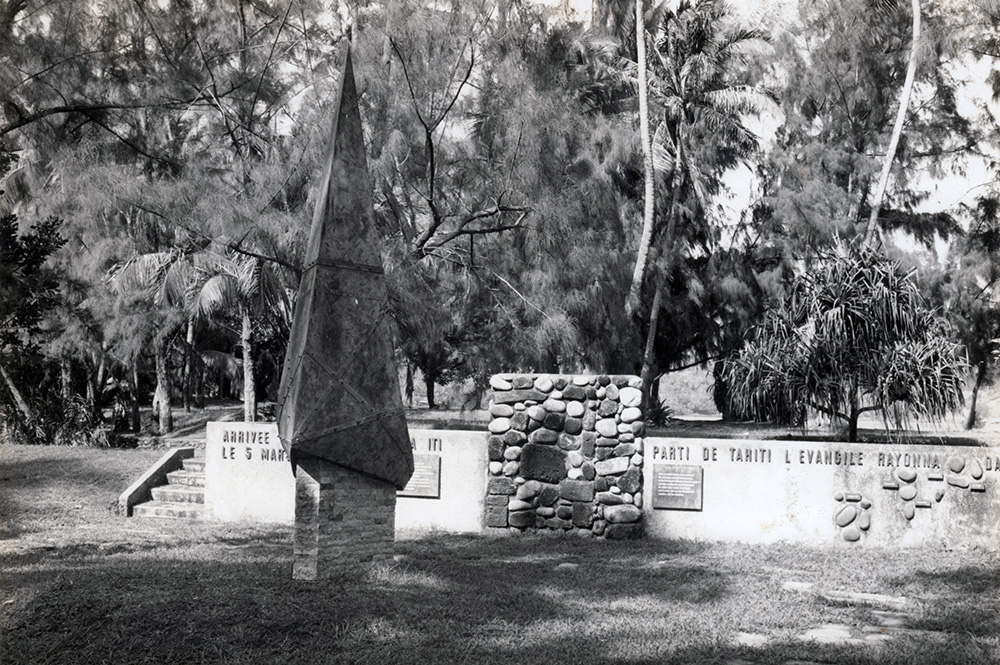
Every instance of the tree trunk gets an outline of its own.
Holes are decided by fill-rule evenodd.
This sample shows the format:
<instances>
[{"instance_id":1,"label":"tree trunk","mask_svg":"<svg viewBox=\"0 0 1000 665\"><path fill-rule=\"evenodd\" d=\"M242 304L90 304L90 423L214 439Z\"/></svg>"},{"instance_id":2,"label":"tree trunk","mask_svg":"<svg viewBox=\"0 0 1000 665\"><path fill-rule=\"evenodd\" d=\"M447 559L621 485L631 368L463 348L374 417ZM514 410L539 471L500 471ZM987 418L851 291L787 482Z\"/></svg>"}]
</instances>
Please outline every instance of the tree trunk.
<instances>
[{"instance_id":1,"label":"tree trunk","mask_svg":"<svg viewBox=\"0 0 1000 665\"><path fill-rule=\"evenodd\" d=\"M978 364L976 381L973 388L970 400L970 405L968 417L965 426L966 431L974 428L977 423L977 406L978 394L985 381L987 370L987 364L985 361Z\"/></svg>"},{"instance_id":2,"label":"tree trunk","mask_svg":"<svg viewBox=\"0 0 1000 665\"><path fill-rule=\"evenodd\" d=\"M632 280L626 300L625 309L627 317L631 317L638 306L642 283L644 279L650 251L655 220L655 175L653 161L652 141L649 118L646 55L643 4L642 0L635 0L635 24L637 48L638 90L639 105L640 137L643 153L644 199L643 225Z\"/></svg>"},{"instance_id":3,"label":"tree trunk","mask_svg":"<svg viewBox=\"0 0 1000 665\"><path fill-rule=\"evenodd\" d=\"M131 375L130 379L132 391L130 409L130 430L138 433L141 429L141 423L139 403L139 380L138 361L133 361L131 369Z\"/></svg>"},{"instance_id":4,"label":"tree trunk","mask_svg":"<svg viewBox=\"0 0 1000 665\"><path fill-rule=\"evenodd\" d=\"M203 366L199 366L195 380L196 384L195 393L195 406L200 409L205 408L205 370Z\"/></svg>"},{"instance_id":5,"label":"tree trunk","mask_svg":"<svg viewBox=\"0 0 1000 665\"><path fill-rule=\"evenodd\" d=\"M871 204L871 210L864 237L864 245L869 246L877 227L877 220L901 134L905 117L908 107L915 76L916 64L921 25L920 6L919 0L911 0L912 18L912 29L911 46L905 79L900 95L900 103L880 175Z\"/></svg>"},{"instance_id":6,"label":"tree trunk","mask_svg":"<svg viewBox=\"0 0 1000 665\"><path fill-rule=\"evenodd\" d=\"M654 296L646 339L640 376L642 381L642 387L646 411L651 407L658 396L653 394L652 376L653 372L653 363L655 355L655 341L658 324L659 314L661 308L663 288L662 284L657 284Z\"/></svg>"},{"instance_id":7,"label":"tree trunk","mask_svg":"<svg viewBox=\"0 0 1000 665\"><path fill-rule=\"evenodd\" d=\"M96 422L104 422L102 405L103 403L107 377L107 357L106 352L107 344L103 342L97 369L94 380L94 398L92 403L93 413Z\"/></svg>"},{"instance_id":8,"label":"tree trunk","mask_svg":"<svg viewBox=\"0 0 1000 665\"><path fill-rule=\"evenodd\" d=\"M68 358L64 357L60 359L61 387L61 396L64 403L68 403L72 396L72 377L71 364Z\"/></svg>"},{"instance_id":9,"label":"tree trunk","mask_svg":"<svg viewBox=\"0 0 1000 665\"><path fill-rule=\"evenodd\" d=\"M168 340L157 338L154 343L154 354L157 382L153 402L153 412L158 416L159 428L159 434L164 435L173 431L173 426L171 404L171 389L166 345Z\"/></svg>"},{"instance_id":10,"label":"tree trunk","mask_svg":"<svg viewBox=\"0 0 1000 665\"><path fill-rule=\"evenodd\" d=\"M858 438L858 427L859 411L852 409L848 421L848 442L853 443L857 442Z\"/></svg>"},{"instance_id":11,"label":"tree trunk","mask_svg":"<svg viewBox=\"0 0 1000 665\"><path fill-rule=\"evenodd\" d=\"M665 263L662 277L658 280L654 296L645 346L641 373L644 394L649 398L650 382L655 354L655 338L657 333L659 312L662 306L662 294L667 282L671 277L673 269L673 252L674 236L676 229L677 211L683 179L682 173L683 157L679 132L676 141L676 153L670 207L668 213L668 222L664 242L664 253ZM650 406L647 399L646 407Z\"/></svg>"},{"instance_id":12,"label":"tree trunk","mask_svg":"<svg viewBox=\"0 0 1000 665\"><path fill-rule=\"evenodd\" d=\"M425 373L424 376L428 406L429 410L436 408L434 393L435 385L435 381Z\"/></svg>"},{"instance_id":13,"label":"tree trunk","mask_svg":"<svg viewBox=\"0 0 1000 665\"><path fill-rule=\"evenodd\" d=\"M97 380L93 369L89 362L87 363L86 382L86 399L89 411L92 414L97 411L96 403L97 401L95 385Z\"/></svg>"},{"instance_id":14,"label":"tree trunk","mask_svg":"<svg viewBox=\"0 0 1000 665\"><path fill-rule=\"evenodd\" d=\"M22 414L27 424L32 425L35 421L35 414L21 392L16 386L7 371L4 365L0 362L0 373L18 409Z\"/></svg>"},{"instance_id":15,"label":"tree trunk","mask_svg":"<svg viewBox=\"0 0 1000 665\"><path fill-rule=\"evenodd\" d=\"M192 391L191 386L192 381L191 360L193 351L194 331L194 319L190 318L187 324L185 356L182 379L182 389L183 393L182 398L184 408L186 412L190 412L192 407L191 402Z\"/></svg>"},{"instance_id":16,"label":"tree trunk","mask_svg":"<svg viewBox=\"0 0 1000 665\"><path fill-rule=\"evenodd\" d=\"M256 390L251 337L252 328L250 314L248 309L244 309L242 316L242 324L241 341L243 352L243 358L244 370L243 374L244 384L243 396L244 400L244 422L256 422L257 410Z\"/></svg>"},{"instance_id":17,"label":"tree trunk","mask_svg":"<svg viewBox=\"0 0 1000 665\"><path fill-rule=\"evenodd\" d=\"M404 390L405 394L405 398L408 406L412 408L413 404L414 381L412 365L408 359L405 364L405 386Z\"/></svg>"}]
</instances>

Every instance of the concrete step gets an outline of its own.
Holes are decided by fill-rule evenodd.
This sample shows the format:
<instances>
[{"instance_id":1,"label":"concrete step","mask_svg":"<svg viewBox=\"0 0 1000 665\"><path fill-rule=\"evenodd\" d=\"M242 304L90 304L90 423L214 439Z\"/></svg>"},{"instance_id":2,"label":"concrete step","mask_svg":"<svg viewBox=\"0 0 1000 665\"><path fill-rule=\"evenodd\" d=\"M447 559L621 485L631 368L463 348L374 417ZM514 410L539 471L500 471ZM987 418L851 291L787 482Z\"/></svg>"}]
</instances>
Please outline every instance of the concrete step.
<instances>
[{"instance_id":1,"label":"concrete step","mask_svg":"<svg viewBox=\"0 0 1000 665\"><path fill-rule=\"evenodd\" d=\"M184 470L199 473L204 473L205 469L205 460L202 456L201 458L188 458L183 460Z\"/></svg>"},{"instance_id":2,"label":"concrete step","mask_svg":"<svg viewBox=\"0 0 1000 665\"><path fill-rule=\"evenodd\" d=\"M203 504L205 492L204 488L169 485L165 486L155 487L150 490L154 501L165 502L183 503L186 504L190 503Z\"/></svg>"},{"instance_id":3,"label":"concrete step","mask_svg":"<svg viewBox=\"0 0 1000 665\"><path fill-rule=\"evenodd\" d=\"M137 505L133 509L133 515L137 517L151 517L177 519L198 520L208 519L204 505L196 503L179 503L156 501L152 501Z\"/></svg>"},{"instance_id":4,"label":"concrete step","mask_svg":"<svg viewBox=\"0 0 1000 665\"><path fill-rule=\"evenodd\" d=\"M167 474L167 478L170 485L175 486L184 486L205 488L205 474L200 472L185 470L171 472Z\"/></svg>"}]
</instances>

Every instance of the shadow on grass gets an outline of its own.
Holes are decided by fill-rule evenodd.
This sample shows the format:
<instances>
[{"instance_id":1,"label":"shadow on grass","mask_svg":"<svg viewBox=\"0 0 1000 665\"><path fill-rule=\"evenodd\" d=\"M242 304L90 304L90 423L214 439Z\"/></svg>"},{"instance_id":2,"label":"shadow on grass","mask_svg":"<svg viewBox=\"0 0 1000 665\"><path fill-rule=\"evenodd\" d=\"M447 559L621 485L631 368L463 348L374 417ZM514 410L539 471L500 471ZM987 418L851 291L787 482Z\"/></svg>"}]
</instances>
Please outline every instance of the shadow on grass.
<instances>
[{"instance_id":1,"label":"shadow on grass","mask_svg":"<svg viewBox=\"0 0 1000 665\"><path fill-rule=\"evenodd\" d=\"M784 663L790 660L835 663L986 663L977 641L959 649L960 661L934 643L905 645L893 652L781 641L758 648L729 646L735 614L771 611L772 598L756 599L740 588L739 574L706 566L698 560L708 546L673 542L616 543L565 539L445 537L399 543L400 560L372 572L314 584L290 580L291 554L287 532L264 539L227 535L212 542L167 548L74 550L65 556L1 557L6 603L0 645L0 663L181 663L204 662L247 663L573 663Z\"/></svg>"},{"instance_id":2,"label":"shadow on grass","mask_svg":"<svg viewBox=\"0 0 1000 665\"><path fill-rule=\"evenodd\" d=\"M976 567L966 566L945 571L917 571L913 576L919 582L933 591L938 589L940 597L929 603L925 615L913 622L913 628L971 634L976 636L1000 638L1000 567L994 566Z\"/></svg>"},{"instance_id":3,"label":"shadow on grass","mask_svg":"<svg viewBox=\"0 0 1000 665\"><path fill-rule=\"evenodd\" d=\"M673 604L714 604L727 595L726 577L699 566L674 566L640 572L635 569L654 552L649 546L557 541L447 539L400 544L401 562L380 567L369 576L349 576L325 584L290 581L290 553L286 545L228 538L223 546L106 551L76 547L63 552L2 558L4 588L12 591L15 602L0 638L0 659L3 663L154 662L403 662L442 663L459 656L469 662L524 662L544 658L549 662L577 662L559 642L566 639L589 654L581 662L597 662L613 656L608 644L635 637L636 629L658 643L660 629L645 619L665 621ZM21 599L16 590L34 590ZM667 548L656 556L672 556Z\"/></svg>"}]
</instances>

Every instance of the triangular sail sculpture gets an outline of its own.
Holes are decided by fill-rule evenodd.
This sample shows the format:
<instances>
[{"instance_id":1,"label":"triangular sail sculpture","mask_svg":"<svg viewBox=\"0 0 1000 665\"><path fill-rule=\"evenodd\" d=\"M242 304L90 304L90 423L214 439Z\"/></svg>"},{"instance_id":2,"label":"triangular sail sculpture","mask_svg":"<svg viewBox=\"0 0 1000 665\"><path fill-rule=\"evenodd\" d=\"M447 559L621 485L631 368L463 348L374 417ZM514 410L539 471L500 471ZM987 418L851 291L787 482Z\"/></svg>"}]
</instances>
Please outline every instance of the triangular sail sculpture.
<instances>
[{"instance_id":1,"label":"triangular sail sculpture","mask_svg":"<svg viewBox=\"0 0 1000 665\"><path fill-rule=\"evenodd\" d=\"M384 273L374 225L373 204L351 57L347 48L320 194L315 210L279 393L278 434L294 465L304 456L312 456L390 483L402 490L413 472L413 460L394 359L391 324Z\"/></svg>"}]
</instances>

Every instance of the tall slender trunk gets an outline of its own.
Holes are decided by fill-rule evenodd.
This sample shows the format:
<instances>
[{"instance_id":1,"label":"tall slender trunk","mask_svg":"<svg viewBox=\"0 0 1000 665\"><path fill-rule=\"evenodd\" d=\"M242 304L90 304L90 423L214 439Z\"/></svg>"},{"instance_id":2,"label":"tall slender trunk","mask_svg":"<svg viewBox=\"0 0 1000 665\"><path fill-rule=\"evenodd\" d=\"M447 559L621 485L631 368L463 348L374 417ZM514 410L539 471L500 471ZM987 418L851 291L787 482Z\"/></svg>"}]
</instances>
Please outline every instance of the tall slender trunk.
<instances>
[{"instance_id":1,"label":"tall slender trunk","mask_svg":"<svg viewBox=\"0 0 1000 665\"><path fill-rule=\"evenodd\" d=\"M977 375L970 399L970 406L968 416L965 425L965 430L970 430L974 428L977 422L977 406L978 394L982 386L985 382L988 365L984 360L977 365Z\"/></svg>"},{"instance_id":2,"label":"tall slender trunk","mask_svg":"<svg viewBox=\"0 0 1000 665\"><path fill-rule=\"evenodd\" d=\"M138 361L133 361L131 368L131 389L132 393L130 407L130 430L138 433L141 429L141 424L139 402L139 378Z\"/></svg>"},{"instance_id":3,"label":"tall slender trunk","mask_svg":"<svg viewBox=\"0 0 1000 665\"><path fill-rule=\"evenodd\" d=\"M655 341L662 300L663 287L662 283L658 283L655 291L645 345L641 373L642 387L646 409L653 405L653 401L659 397L653 394L653 383L652 379L655 353Z\"/></svg>"},{"instance_id":4,"label":"tall slender trunk","mask_svg":"<svg viewBox=\"0 0 1000 665\"><path fill-rule=\"evenodd\" d=\"M912 29L911 46L905 79L900 95L900 101L893 129L884 159L881 172L871 204L870 216L864 233L864 242L866 246L870 245L877 228L877 221L883 199L908 108L915 76L916 64L921 25L920 5L919 0L911 0L912 18Z\"/></svg>"},{"instance_id":5,"label":"tall slender trunk","mask_svg":"<svg viewBox=\"0 0 1000 665\"><path fill-rule=\"evenodd\" d=\"M195 380L196 384L195 393L195 406L198 408L205 408L205 370L203 365L200 365L196 374Z\"/></svg>"},{"instance_id":6,"label":"tall slender trunk","mask_svg":"<svg viewBox=\"0 0 1000 665\"><path fill-rule=\"evenodd\" d=\"M193 317L188 320L185 342L186 341L183 371L182 378L182 399L184 408L186 412L191 412L191 395L192 371L191 371L194 335L194 320Z\"/></svg>"},{"instance_id":7,"label":"tall slender trunk","mask_svg":"<svg viewBox=\"0 0 1000 665\"><path fill-rule=\"evenodd\" d=\"M638 307L639 299L649 257L655 221L655 175L653 162L652 141L649 118L648 92L643 4L642 0L635 0L635 24L637 49L638 93L639 105L640 139L643 152L644 194L643 225L639 243L633 275L625 305L626 316L631 317Z\"/></svg>"},{"instance_id":8,"label":"tall slender trunk","mask_svg":"<svg viewBox=\"0 0 1000 665\"><path fill-rule=\"evenodd\" d=\"M87 362L86 381L86 394L85 396L90 413L93 414L97 412L97 402L96 389L95 387L97 382L96 373L91 364Z\"/></svg>"},{"instance_id":9,"label":"tall slender trunk","mask_svg":"<svg viewBox=\"0 0 1000 665\"><path fill-rule=\"evenodd\" d=\"M666 283L670 280L673 270L673 254L674 236L676 232L677 212L683 180L683 156L679 132L676 139L676 152L670 207L668 211L668 220L664 243L664 255L665 263L662 276L657 280L652 307L640 375L643 381L643 389L646 396L648 406L648 399L651 395L650 379L652 374L655 357L655 340L658 329L659 314L662 304L662 296Z\"/></svg>"},{"instance_id":10,"label":"tall slender trunk","mask_svg":"<svg viewBox=\"0 0 1000 665\"><path fill-rule=\"evenodd\" d=\"M96 371L92 373L91 377L92 383L92 392L88 394L90 408L91 408L92 415L96 422L103 422L103 401L107 375L107 357L106 352L107 344L103 343L97 363Z\"/></svg>"},{"instance_id":11,"label":"tall slender trunk","mask_svg":"<svg viewBox=\"0 0 1000 665\"><path fill-rule=\"evenodd\" d=\"M405 386L404 390L405 394L405 398L408 406L412 408L413 404L414 381L412 364L407 359L405 366Z\"/></svg>"},{"instance_id":12,"label":"tall slender trunk","mask_svg":"<svg viewBox=\"0 0 1000 665\"><path fill-rule=\"evenodd\" d=\"M241 341L243 352L243 358L244 370L243 374L244 382L244 422L255 422L257 414L256 390L251 335L252 327L249 309L244 308L242 315L242 322Z\"/></svg>"},{"instance_id":13,"label":"tall slender trunk","mask_svg":"<svg viewBox=\"0 0 1000 665\"><path fill-rule=\"evenodd\" d=\"M171 404L171 389L167 353L167 340L163 338L157 338L154 343L154 356L157 381L153 402L153 412L158 416L159 428L159 434L164 435L173 431L173 426Z\"/></svg>"},{"instance_id":14,"label":"tall slender trunk","mask_svg":"<svg viewBox=\"0 0 1000 665\"><path fill-rule=\"evenodd\" d=\"M426 389L426 393L428 405L428 409L432 409L436 408L434 390L435 392L435 381L425 373L424 376L424 380Z\"/></svg>"},{"instance_id":15,"label":"tall slender trunk","mask_svg":"<svg viewBox=\"0 0 1000 665\"><path fill-rule=\"evenodd\" d=\"M0 362L0 373L18 409L22 414L26 422L30 425L35 422L35 414L21 392L17 387L8 373L4 365Z\"/></svg>"},{"instance_id":16,"label":"tall slender trunk","mask_svg":"<svg viewBox=\"0 0 1000 665\"><path fill-rule=\"evenodd\" d=\"M72 377L71 364L68 358L62 357L60 359L61 389L61 396L64 402L68 402L71 398L72 394Z\"/></svg>"}]
</instances>

